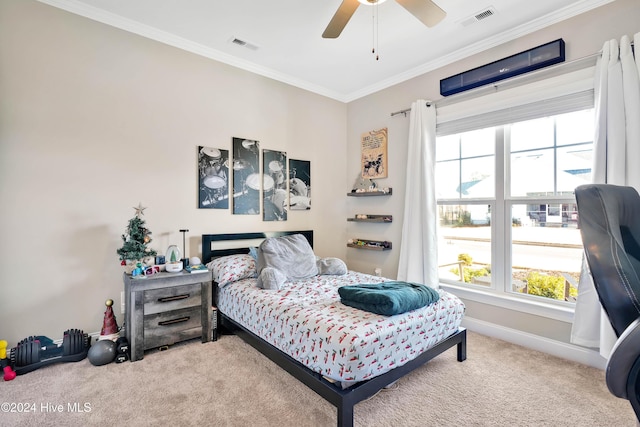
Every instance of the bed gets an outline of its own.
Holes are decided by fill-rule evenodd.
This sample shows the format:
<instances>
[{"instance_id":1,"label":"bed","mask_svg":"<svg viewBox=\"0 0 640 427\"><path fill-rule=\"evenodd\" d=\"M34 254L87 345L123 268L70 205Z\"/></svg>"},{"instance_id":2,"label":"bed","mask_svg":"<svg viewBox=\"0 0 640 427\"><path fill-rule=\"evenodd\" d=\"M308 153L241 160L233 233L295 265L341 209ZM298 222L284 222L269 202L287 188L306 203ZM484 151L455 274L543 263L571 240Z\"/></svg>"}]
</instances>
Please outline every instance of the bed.
<instances>
[{"instance_id":1,"label":"bed","mask_svg":"<svg viewBox=\"0 0 640 427\"><path fill-rule=\"evenodd\" d=\"M354 406L451 347L457 347L457 361L466 360L466 330L460 326L465 305L456 297L442 290L437 291L439 300L427 306L392 316L386 316L357 309L341 303L337 288L362 283L379 283L388 279L346 270L346 265L336 258L314 259L319 267L316 275L302 279L293 277L279 278L279 286L269 288L269 277L257 271L267 272L262 255L257 262L255 250L263 239L295 237L303 240L313 247L313 230L300 231L202 235L203 260L214 272L214 301L222 328L236 334L337 408L337 426L353 427ZM286 259L286 253L278 258Z\"/></svg>"}]
</instances>

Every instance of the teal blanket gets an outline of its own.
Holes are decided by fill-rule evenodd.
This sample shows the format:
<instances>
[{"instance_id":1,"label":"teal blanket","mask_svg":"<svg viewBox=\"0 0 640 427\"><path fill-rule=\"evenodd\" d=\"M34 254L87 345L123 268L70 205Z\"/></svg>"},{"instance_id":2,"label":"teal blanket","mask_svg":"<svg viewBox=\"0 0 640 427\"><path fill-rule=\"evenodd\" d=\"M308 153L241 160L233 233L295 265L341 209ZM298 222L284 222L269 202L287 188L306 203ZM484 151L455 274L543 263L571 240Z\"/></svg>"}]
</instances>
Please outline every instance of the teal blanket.
<instances>
[{"instance_id":1,"label":"teal blanket","mask_svg":"<svg viewBox=\"0 0 640 427\"><path fill-rule=\"evenodd\" d=\"M425 285L399 281L389 281L384 283L351 285L338 288L338 292L341 298L341 302L346 305L363 310L379 314L390 316L417 309L431 304L439 300L439 293L434 289Z\"/></svg>"}]
</instances>

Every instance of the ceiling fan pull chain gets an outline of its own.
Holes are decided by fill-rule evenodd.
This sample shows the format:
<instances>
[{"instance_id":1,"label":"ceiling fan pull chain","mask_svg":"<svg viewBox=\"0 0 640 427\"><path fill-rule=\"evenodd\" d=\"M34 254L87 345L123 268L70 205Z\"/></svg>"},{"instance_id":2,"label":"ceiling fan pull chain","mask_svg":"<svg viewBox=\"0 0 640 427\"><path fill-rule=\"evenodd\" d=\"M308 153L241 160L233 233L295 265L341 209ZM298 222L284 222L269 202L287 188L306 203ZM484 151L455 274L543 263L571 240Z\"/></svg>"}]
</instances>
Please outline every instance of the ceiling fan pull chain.
<instances>
[{"instance_id":1,"label":"ceiling fan pull chain","mask_svg":"<svg viewBox=\"0 0 640 427\"><path fill-rule=\"evenodd\" d=\"M372 39L373 45L372 52L376 57L376 61L379 60L379 19L378 6L379 2L377 1L373 3L372 12Z\"/></svg>"},{"instance_id":2,"label":"ceiling fan pull chain","mask_svg":"<svg viewBox=\"0 0 640 427\"><path fill-rule=\"evenodd\" d=\"M379 19L378 4L377 2L375 6L376 10L376 51L377 49L376 57L376 61L380 60L379 59Z\"/></svg>"},{"instance_id":3,"label":"ceiling fan pull chain","mask_svg":"<svg viewBox=\"0 0 640 427\"><path fill-rule=\"evenodd\" d=\"M372 39L372 54L375 54L376 47L375 44L375 4L374 7L371 8L372 14Z\"/></svg>"}]
</instances>

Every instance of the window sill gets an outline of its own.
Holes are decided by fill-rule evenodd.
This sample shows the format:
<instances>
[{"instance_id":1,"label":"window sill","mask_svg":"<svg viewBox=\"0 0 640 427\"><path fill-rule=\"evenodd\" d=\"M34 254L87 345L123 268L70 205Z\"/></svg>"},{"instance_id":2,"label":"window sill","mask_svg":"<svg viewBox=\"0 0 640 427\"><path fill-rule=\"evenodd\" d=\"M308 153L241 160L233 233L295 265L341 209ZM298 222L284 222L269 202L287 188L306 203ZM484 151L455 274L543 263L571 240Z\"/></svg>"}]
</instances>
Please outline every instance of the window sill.
<instances>
[{"instance_id":1,"label":"window sill","mask_svg":"<svg viewBox=\"0 0 640 427\"><path fill-rule=\"evenodd\" d=\"M574 315L574 306L560 306L559 304L547 303L543 301L525 299L520 297L503 294L499 294L483 290L465 287L441 282L439 287L461 298L481 303L530 314L548 318L569 323L573 323Z\"/></svg>"}]
</instances>

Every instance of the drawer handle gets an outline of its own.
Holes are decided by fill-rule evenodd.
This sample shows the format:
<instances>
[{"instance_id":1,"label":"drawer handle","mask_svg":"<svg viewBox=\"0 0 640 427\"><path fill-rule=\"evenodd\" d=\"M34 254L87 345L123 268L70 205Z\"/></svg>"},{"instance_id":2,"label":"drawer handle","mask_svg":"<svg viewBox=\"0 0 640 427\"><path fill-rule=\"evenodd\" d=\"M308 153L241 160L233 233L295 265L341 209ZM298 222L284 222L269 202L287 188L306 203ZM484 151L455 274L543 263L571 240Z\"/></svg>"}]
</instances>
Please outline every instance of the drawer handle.
<instances>
[{"instance_id":1,"label":"drawer handle","mask_svg":"<svg viewBox=\"0 0 640 427\"><path fill-rule=\"evenodd\" d=\"M161 326L166 326L178 323L180 323L188 321L190 318L189 316L185 316L185 317L175 319L164 321L159 322L158 325Z\"/></svg>"},{"instance_id":2,"label":"drawer handle","mask_svg":"<svg viewBox=\"0 0 640 427\"><path fill-rule=\"evenodd\" d=\"M158 302L162 303L167 302L176 301L186 299L190 297L190 294L181 294L183 295L172 296L168 297L158 298Z\"/></svg>"}]
</instances>

